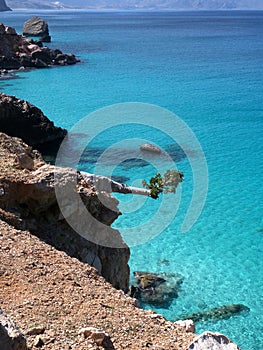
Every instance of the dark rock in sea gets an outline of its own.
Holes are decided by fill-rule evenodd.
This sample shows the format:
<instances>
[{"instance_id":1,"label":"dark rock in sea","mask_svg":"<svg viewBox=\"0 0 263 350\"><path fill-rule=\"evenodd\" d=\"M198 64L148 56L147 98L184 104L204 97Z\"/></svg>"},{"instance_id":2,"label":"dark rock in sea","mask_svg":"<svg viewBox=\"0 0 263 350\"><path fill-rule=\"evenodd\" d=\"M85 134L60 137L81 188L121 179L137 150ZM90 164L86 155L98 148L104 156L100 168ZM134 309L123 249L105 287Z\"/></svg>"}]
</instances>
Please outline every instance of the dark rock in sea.
<instances>
[{"instance_id":1,"label":"dark rock in sea","mask_svg":"<svg viewBox=\"0 0 263 350\"><path fill-rule=\"evenodd\" d=\"M140 150L144 152L148 152L157 154L161 154L162 152L160 148L152 144L148 143L140 146Z\"/></svg>"},{"instance_id":2,"label":"dark rock in sea","mask_svg":"<svg viewBox=\"0 0 263 350\"><path fill-rule=\"evenodd\" d=\"M24 23L23 30L23 34L24 36L28 36L39 37L41 42L51 42L51 38L49 34L49 30L48 25L44 20L36 16L30 19Z\"/></svg>"},{"instance_id":3,"label":"dark rock in sea","mask_svg":"<svg viewBox=\"0 0 263 350\"><path fill-rule=\"evenodd\" d=\"M132 285L130 289L130 295L140 300L141 302L161 307L169 307L174 298L177 298L180 287L182 283L182 276L178 274L174 274L160 273L160 274L145 272L133 272L136 279L136 286Z\"/></svg>"},{"instance_id":4,"label":"dark rock in sea","mask_svg":"<svg viewBox=\"0 0 263 350\"><path fill-rule=\"evenodd\" d=\"M235 315L237 315L245 312L249 312L250 310L247 306L240 304L229 304L231 305L226 305L199 312L191 314L183 315L179 316L177 320L183 320L190 319L194 321L194 322L215 321L223 319L227 319Z\"/></svg>"},{"instance_id":5,"label":"dark rock in sea","mask_svg":"<svg viewBox=\"0 0 263 350\"><path fill-rule=\"evenodd\" d=\"M65 54L57 49L53 50L47 47L44 47L40 41L35 42L31 39L27 39L21 35L17 34L14 28L5 26L0 23L0 71L7 70L17 70L22 67L27 68L46 68L53 65L73 65L80 61L72 54Z\"/></svg>"},{"instance_id":6,"label":"dark rock in sea","mask_svg":"<svg viewBox=\"0 0 263 350\"><path fill-rule=\"evenodd\" d=\"M127 183L130 179L130 178L125 176L119 175L114 175L110 176L107 177L109 177L114 181L121 183Z\"/></svg>"},{"instance_id":7,"label":"dark rock in sea","mask_svg":"<svg viewBox=\"0 0 263 350\"><path fill-rule=\"evenodd\" d=\"M166 147L165 150L169 155L172 159L172 160L176 162L181 160L187 157L186 156L186 155L182 148L177 144L171 144Z\"/></svg>"},{"instance_id":8,"label":"dark rock in sea","mask_svg":"<svg viewBox=\"0 0 263 350\"><path fill-rule=\"evenodd\" d=\"M0 12L5 11L11 11L11 10L6 4L5 0L0 0Z\"/></svg>"},{"instance_id":9,"label":"dark rock in sea","mask_svg":"<svg viewBox=\"0 0 263 350\"><path fill-rule=\"evenodd\" d=\"M35 144L35 146L53 141L57 141L61 142L68 132L64 129L57 127L43 114L41 110L28 102L6 94L0 93L0 131L12 136L19 137L31 146Z\"/></svg>"},{"instance_id":10,"label":"dark rock in sea","mask_svg":"<svg viewBox=\"0 0 263 350\"><path fill-rule=\"evenodd\" d=\"M129 158L131 159L127 159L121 163L120 162L120 167L124 169L125 170L129 170L134 168L135 167L142 168L140 167L145 167L149 165L149 163L142 159L136 158Z\"/></svg>"}]
</instances>

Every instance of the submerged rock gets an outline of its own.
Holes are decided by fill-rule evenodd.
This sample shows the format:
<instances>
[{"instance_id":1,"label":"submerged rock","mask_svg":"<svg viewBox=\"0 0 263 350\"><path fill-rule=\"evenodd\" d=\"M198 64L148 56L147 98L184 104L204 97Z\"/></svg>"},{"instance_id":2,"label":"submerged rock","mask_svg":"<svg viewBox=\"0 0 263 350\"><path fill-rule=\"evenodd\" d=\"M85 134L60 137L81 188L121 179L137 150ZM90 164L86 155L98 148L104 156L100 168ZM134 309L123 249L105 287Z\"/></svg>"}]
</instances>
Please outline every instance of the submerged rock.
<instances>
[{"instance_id":1,"label":"submerged rock","mask_svg":"<svg viewBox=\"0 0 263 350\"><path fill-rule=\"evenodd\" d=\"M143 302L149 304L156 305L168 308L173 299L178 297L178 293L182 282L182 276L178 274L174 274L160 273L160 274L145 272L133 272L136 279L136 286L131 286L130 291L130 296L137 298Z\"/></svg>"},{"instance_id":2,"label":"submerged rock","mask_svg":"<svg viewBox=\"0 0 263 350\"><path fill-rule=\"evenodd\" d=\"M37 16L35 16L30 19L24 23L23 30L23 35L28 36L40 37L41 42L50 42L51 38L49 34L49 30L48 25L45 21Z\"/></svg>"},{"instance_id":3,"label":"submerged rock","mask_svg":"<svg viewBox=\"0 0 263 350\"><path fill-rule=\"evenodd\" d=\"M140 148L141 151L153 153L157 154L161 154L162 152L160 148L152 144L148 143L147 144L141 145Z\"/></svg>"},{"instance_id":4,"label":"submerged rock","mask_svg":"<svg viewBox=\"0 0 263 350\"><path fill-rule=\"evenodd\" d=\"M227 319L235 315L237 315L241 313L246 311L250 311L250 310L247 306L240 304L229 304L231 305L226 305L199 312L191 314L183 315L182 315L177 319L184 320L190 319L195 322L199 322L213 320Z\"/></svg>"},{"instance_id":5,"label":"submerged rock","mask_svg":"<svg viewBox=\"0 0 263 350\"><path fill-rule=\"evenodd\" d=\"M240 348L227 337L225 335L218 333L213 333L209 331L207 331L196 337L192 343L189 346L187 350L240 350Z\"/></svg>"}]
</instances>

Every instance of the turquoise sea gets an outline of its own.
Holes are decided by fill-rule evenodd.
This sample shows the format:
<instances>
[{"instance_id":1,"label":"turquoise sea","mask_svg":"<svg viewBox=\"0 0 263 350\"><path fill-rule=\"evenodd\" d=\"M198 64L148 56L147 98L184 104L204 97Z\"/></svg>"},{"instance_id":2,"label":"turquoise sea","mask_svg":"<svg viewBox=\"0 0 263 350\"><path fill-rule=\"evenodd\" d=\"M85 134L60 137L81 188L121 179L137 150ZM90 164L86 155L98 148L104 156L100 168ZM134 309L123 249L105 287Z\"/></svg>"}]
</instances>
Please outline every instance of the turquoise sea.
<instances>
[{"instance_id":1,"label":"turquoise sea","mask_svg":"<svg viewBox=\"0 0 263 350\"><path fill-rule=\"evenodd\" d=\"M156 105L169 110L186 123L198 139L207 160L209 185L204 209L193 227L183 234L181 229L194 189L192 165L186 154L177 148L172 153L177 168L184 172L185 180L176 195L166 194L165 207L159 210L163 197L157 201L118 196L123 214L114 224L122 233L128 227L136 227L149 219L153 212L159 213L156 226L164 223L172 210L178 206L177 212L163 231L143 244L131 247L130 271L141 271L178 273L184 277L178 297L166 308L153 308L172 321L182 314L196 312L226 304L245 304L251 311L228 319L197 324L197 333L208 329L226 334L244 350L263 350L263 293L263 257L262 253L263 227L262 211L263 193L262 189L263 157L262 137L263 133L263 12L87 12L83 11L45 12L14 11L0 14L0 22L14 26L20 33L24 21L37 13L47 20L53 40L51 47L74 53L80 57L81 63L75 66L56 68L19 73L17 79L0 81L0 90L36 104L57 125L70 129L77 122L88 114L108 105L127 102L142 102ZM170 151L174 140L148 126L130 125L126 130L124 117L123 126L98 135L93 144L93 153L82 158L80 168L92 172L97 156L113 143L140 136ZM118 151L130 149L131 159L120 163L114 170L114 174L125 178L128 184L138 184L138 179L149 178L155 171L154 166L136 158L136 153L130 144L119 143ZM108 174L110 163L100 165L101 173ZM142 229L139 234L143 237L149 233ZM166 163L159 166L165 170ZM154 307L145 304L145 309ZM198 165L198 156L194 160Z\"/></svg>"}]
</instances>

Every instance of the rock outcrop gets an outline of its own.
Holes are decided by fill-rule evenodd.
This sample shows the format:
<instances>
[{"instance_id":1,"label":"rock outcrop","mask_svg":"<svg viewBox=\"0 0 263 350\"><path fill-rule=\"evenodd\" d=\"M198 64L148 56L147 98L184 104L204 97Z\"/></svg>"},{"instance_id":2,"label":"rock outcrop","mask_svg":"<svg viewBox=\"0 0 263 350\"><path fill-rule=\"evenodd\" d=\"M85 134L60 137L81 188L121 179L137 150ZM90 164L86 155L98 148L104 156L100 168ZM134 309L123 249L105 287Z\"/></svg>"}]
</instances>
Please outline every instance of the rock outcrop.
<instances>
[{"instance_id":1,"label":"rock outcrop","mask_svg":"<svg viewBox=\"0 0 263 350\"><path fill-rule=\"evenodd\" d=\"M1 219L8 218L7 222L11 221L18 224L18 228L26 228L48 243L72 256L97 268L100 273L115 287L127 291L129 280L129 249L123 241L119 232L109 226L120 214L117 207L118 201L106 193L98 195L93 186L82 177L80 173L76 173L73 169L61 168L45 164L38 152L33 150L19 139L10 137L0 132L0 206L2 210ZM82 208L69 197L64 200L64 215L66 210L69 216L74 217L78 225L78 233L68 224L61 212L56 195L55 186L59 187L61 191L66 192L70 188L77 192L84 207L94 220L82 221L83 215ZM108 247L98 244L100 237L105 237L112 243ZM110 209L104 203L110 203ZM102 229L99 222L104 224Z\"/></svg>"},{"instance_id":2,"label":"rock outcrop","mask_svg":"<svg viewBox=\"0 0 263 350\"><path fill-rule=\"evenodd\" d=\"M189 345L188 350L240 350L240 348L229 339L229 338L222 334L218 333L214 333L207 331L196 337L193 342Z\"/></svg>"},{"instance_id":3,"label":"rock outcrop","mask_svg":"<svg viewBox=\"0 0 263 350\"><path fill-rule=\"evenodd\" d=\"M28 145L33 146L55 141L59 142L66 136L67 132L66 130L56 126L43 114L41 110L28 102L6 94L0 93L0 131L11 136L22 138Z\"/></svg>"},{"instance_id":4,"label":"rock outcrop","mask_svg":"<svg viewBox=\"0 0 263 350\"><path fill-rule=\"evenodd\" d=\"M51 42L51 38L49 34L49 30L48 25L44 20L36 16L30 19L24 23L23 30L23 35L29 37L33 36L34 37L39 37L39 40L43 42Z\"/></svg>"},{"instance_id":5,"label":"rock outcrop","mask_svg":"<svg viewBox=\"0 0 263 350\"><path fill-rule=\"evenodd\" d=\"M174 298L177 298L180 287L182 283L182 276L178 274L158 273L160 274L145 272L141 272L135 271L134 275L136 279L136 286L132 285L130 289L129 294L133 297L137 298L142 302L154 305L165 307L169 307Z\"/></svg>"},{"instance_id":6,"label":"rock outcrop","mask_svg":"<svg viewBox=\"0 0 263 350\"><path fill-rule=\"evenodd\" d=\"M0 24L0 70L16 70L22 67L25 68L46 68L55 65L70 65L75 64L80 61L72 54L65 54L58 50L57 49L53 50L47 47L41 47L42 43L38 44L31 39L26 39L24 36L17 34L14 28Z\"/></svg>"},{"instance_id":7,"label":"rock outcrop","mask_svg":"<svg viewBox=\"0 0 263 350\"><path fill-rule=\"evenodd\" d=\"M27 350L26 340L24 336L20 330L15 324L0 308L0 349L3 350Z\"/></svg>"},{"instance_id":8,"label":"rock outcrop","mask_svg":"<svg viewBox=\"0 0 263 350\"><path fill-rule=\"evenodd\" d=\"M0 12L3 11L11 11L11 10L6 4L5 0L0 0Z\"/></svg>"}]
</instances>

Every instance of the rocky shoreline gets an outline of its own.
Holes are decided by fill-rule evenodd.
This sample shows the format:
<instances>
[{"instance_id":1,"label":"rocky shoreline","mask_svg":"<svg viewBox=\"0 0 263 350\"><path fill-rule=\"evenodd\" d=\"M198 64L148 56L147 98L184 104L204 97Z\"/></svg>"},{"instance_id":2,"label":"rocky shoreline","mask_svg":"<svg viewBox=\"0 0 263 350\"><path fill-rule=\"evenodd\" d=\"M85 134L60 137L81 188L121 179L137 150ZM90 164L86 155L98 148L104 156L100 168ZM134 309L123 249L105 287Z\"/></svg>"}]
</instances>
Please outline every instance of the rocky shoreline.
<instances>
[{"instance_id":1,"label":"rocky shoreline","mask_svg":"<svg viewBox=\"0 0 263 350\"><path fill-rule=\"evenodd\" d=\"M33 131L26 133L28 119L37 130L37 123L43 127L43 143L49 140L48 131L53 135L54 129L59 139L63 130L55 127L35 106L11 96L0 94L0 260L0 306L8 315L2 314L4 320L11 315L10 325L14 328L16 323L22 330L5 328L6 321L0 321L0 331L6 336L0 340L11 345L5 350L16 349L19 343L19 350L40 348L48 350L74 349L78 350L91 349L143 349L206 350L210 349L223 350L239 350L227 337L219 334L207 333L195 338L193 333L195 329L193 322L189 320L170 322L152 311L145 311L139 308L138 301L126 295L129 285L129 262L130 251L117 230L113 230L110 226L120 213L117 200L105 192L103 202L111 201L111 210L102 204L94 187L86 178L72 169L55 167L45 163L40 153L15 136L20 136L25 139L32 135L31 145L36 143ZM80 235L73 230L61 214L57 201L55 190L55 173L60 179L59 186L63 189L75 182L72 180L77 176L76 189L87 210L99 221L108 227L106 234L117 242L120 248L111 248L98 245ZM137 292L157 303L160 296L151 293L152 287L164 286L166 276L160 276L144 273L137 273L140 282ZM79 209L70 199L66 204L71 216L79 217ZM13 125L12 136L2 132L7 123L2 123L1 117L3 121L10 119ZM176 277L176 286L180 285L180 278ZM95 227L96 234L100 235L100 230ZM80 229L86 231L86 227L80 225Z\"/></svg>"},{"instance_id":2,"label":"rocky shoreline","mask_svg":"<svg viewBox=\"0 0 263 350\"><path fill-rule=\"evenodd\" d=\"M0 23L0 77L5 78L9 76L9 72L12 71L22 70L36 68L47 68L53 66L59 66L72 65L78 63L79 59L73 54L66 54L57 49L54 50L47 47L48 46L43 47L42 41L35 41L32 39L24 37L23 35L17 34L15 28Z\"/></svg>"},{"instance_id":3,"label":"rocky shoreline","mask_svg":"<svg viewBox=\"0 0 263 350\"><path fill-rule=\"evenodd\" d=\"M56 167L46 163L37 149L54 142L57 147L66 135L67 131L54 125L39 109L26 101L0 93L0 349L7 350L41 349L45 350L124 349L138 350L143 349L196 350L221 349L238 350L237 346L226 337L219 334L207 333L196 338L193 333L195 328L193 322L189 320L170 322L154 312L140 309L138 301L127 295L129 284L129 265L130 249L123 241L119 231L112 229L111 225L120 214L117 200L106 192L98 194L93 184L82 174L72 169ZM66 55L58 50L52 50L22 36L17 34L14 28L0 25L0 68L4 77L9 71L28 68L45 68L55 65L75 64L79 60L73 55ZM87 211L99 222L106 227L105 232L100 231L100 227L79 223L80 234L74 231L62 214L57 200L55 188L57 176L62 191L71 185L78 194ZM149 297L153 303L159 302L160 295L166 282L166 276L155 276L143 273L138 273L138 285L133 296L139 295L142 300ZM115 241L118 248L105 247L86 238L103 233ZM78 218L82 209L69 198L65 205L70 216ZM179 287L182 279L177 276L172 276L176 278L174 286ZM160 289L156 294L152 294L152 286ZM172 289L167 297L178 295ZM102 203L110 203L110 209ZM195 316L208 317L204 314Z\"/></svg>"}]
</instances>

